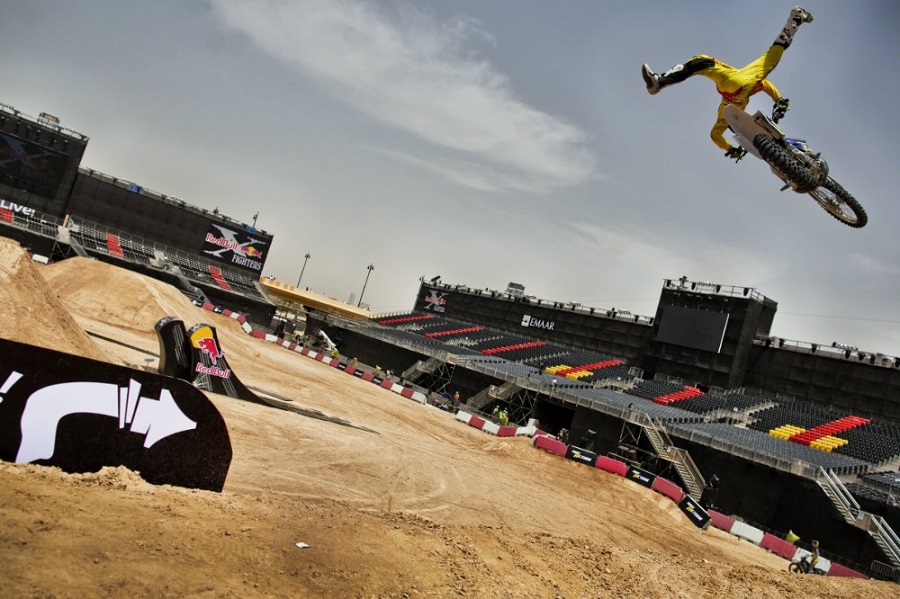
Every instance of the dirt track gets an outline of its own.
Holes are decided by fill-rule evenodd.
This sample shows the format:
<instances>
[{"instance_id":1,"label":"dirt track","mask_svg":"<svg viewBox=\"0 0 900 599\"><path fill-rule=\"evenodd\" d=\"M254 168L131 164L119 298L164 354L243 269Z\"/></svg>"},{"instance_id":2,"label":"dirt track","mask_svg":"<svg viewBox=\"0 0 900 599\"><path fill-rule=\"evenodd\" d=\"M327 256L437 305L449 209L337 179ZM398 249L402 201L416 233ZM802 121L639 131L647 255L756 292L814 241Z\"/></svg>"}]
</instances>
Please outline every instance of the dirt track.
<instances>
[{"instance_id":1,"label":"dirt track","mask_svg":"<svg viewBox=\"0 0 900 599\"><path fill-rule=\"evenodd\" d=\"M82 328L155 353L158 349L153 324L165 315L215 325L231 366L245 383L289 397L299 406L320 411L358 426L347 426L212 395L228 426L235 455L223 494L152 485L124 467L71 476L52 468L0 463L0 557L5 565L0 574L4 596L131 596L526 597L898 597L896 583L789 575L784 560L717 530L698 531L667 498L620 478L531 448L528 439L498 439L463 425L447 413L421 405L285 349L247 336L233 320L198 309L172 287L115 267L79 258L44 267L29 262L11 241L0 239L0 291L7 305L29 306L0 321L2 336L104 359L142 368L145 354L84 335Z\"/></svg>"}]
</instances>

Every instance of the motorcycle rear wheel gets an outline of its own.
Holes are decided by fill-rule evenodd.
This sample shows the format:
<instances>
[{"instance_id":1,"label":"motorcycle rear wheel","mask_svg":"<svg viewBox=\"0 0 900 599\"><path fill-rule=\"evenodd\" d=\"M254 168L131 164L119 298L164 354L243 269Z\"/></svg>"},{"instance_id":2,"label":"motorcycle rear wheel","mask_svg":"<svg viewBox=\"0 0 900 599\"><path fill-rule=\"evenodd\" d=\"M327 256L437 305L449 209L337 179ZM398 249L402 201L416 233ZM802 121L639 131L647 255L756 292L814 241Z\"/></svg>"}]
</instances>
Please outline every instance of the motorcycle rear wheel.
<instances>
[{"instance_id":1,"label":"motorcycle rear wheel","mask_svg":"<svg viewBox=\"0 0 900 599\"><path fill-rule=\"evenodd\" d=\"M794 190L800 193L807 193L817 188L817 179L809 170L791 156L787 149L778 144L770 135L760 133L754 137L753 144L765 161L793 184Z\"/></svg>"},{"instance_id":2,"label":"motorcycle rear wheel","mask_svg":"<svg viewBox=\"0 0 900 599\"><path fill-rule=\"evenodd\" d=\"M867 223L868 219L866 211L856 199L851 195L838 183L828 176L821 186L807 193L815 199L820 206L839 221L853 228L863 228Z\"/></svg>"}]
</instances>

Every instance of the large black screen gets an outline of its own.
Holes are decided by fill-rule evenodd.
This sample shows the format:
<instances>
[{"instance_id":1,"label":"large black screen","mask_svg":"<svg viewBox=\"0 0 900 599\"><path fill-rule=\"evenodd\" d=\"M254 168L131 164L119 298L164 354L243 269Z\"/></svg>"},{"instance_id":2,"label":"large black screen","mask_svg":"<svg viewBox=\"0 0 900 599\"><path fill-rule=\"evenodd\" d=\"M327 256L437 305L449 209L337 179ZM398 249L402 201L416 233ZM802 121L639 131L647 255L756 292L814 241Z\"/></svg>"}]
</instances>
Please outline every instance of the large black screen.
<instances>
[{"instance_id":1,"label":"large black screen","mask_svg":"<svg viewBox=\"0 0 900 599\"><path fill-rule=\"evenodd\" d=\"M660 318L655 340L662 342L705 351L720 353L725 331L730 314L676 306L664 306Z\"/></svg>"},{"instance_id":2,"label":"large black screen","mask_svg":"<svg viewBox=\"0 0 900 599\"><path fill-rule=\"evenodd\" d=\"M67 155L28 141L7 133L0 133L0 178L8 185L30 190L49 197L54 194L66 171L69 159Z\"/></svg>"}]
</instances>

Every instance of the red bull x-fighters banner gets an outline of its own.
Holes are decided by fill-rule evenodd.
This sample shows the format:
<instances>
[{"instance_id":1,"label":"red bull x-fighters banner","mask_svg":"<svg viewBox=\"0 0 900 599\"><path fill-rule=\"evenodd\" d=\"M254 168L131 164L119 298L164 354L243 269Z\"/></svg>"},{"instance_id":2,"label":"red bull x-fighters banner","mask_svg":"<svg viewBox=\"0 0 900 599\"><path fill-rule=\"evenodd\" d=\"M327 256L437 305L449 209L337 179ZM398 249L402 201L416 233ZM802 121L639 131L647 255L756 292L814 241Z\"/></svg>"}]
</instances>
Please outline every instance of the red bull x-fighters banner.
<instances>
[{"instance_id":1,"label":"red bull x-fighters banner","mask_svg":"<svg viewBox=\"0 0 900 599\"><path fill-rule=\"evenodd\" d=\"M239 268L250 270L258 274L262 272L266 256L272 241L272 236L249 230L236 230L217 223L211 223L205 237L201 250L202 255Z\"/></svg>"}]
</instances>

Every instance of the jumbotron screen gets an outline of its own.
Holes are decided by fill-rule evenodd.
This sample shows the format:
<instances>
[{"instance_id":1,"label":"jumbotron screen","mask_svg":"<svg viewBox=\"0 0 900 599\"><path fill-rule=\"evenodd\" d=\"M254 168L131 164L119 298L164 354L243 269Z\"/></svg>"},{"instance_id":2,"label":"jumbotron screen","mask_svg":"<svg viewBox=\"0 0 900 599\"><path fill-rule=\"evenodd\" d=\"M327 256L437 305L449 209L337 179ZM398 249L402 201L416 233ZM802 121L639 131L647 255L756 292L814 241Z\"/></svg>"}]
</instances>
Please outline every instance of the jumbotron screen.
<instances>
[{"instance_id":1,"label":"jumbotron screen","mask_svg":"<svg viewBox=\"0 0 900 599\"><path fill-rule=\"evenodd\" d=\"M709 352L720 353L729 317L727 313L709 311L670 305L663 307L662 313L659 320L659 326L655 339L658 341Z\"/></svg>"},{"instance_id":2,"label":"jumbotron screen","mask_svg":"<svg viewBox=\"0 0 900 599\"><path fill-rule=\"evenodd\" d=\"M7 184L31 189L35 192L49 197L55 193L68 167L69 157L64 154L18 137L9 133L0 133L0 180Z\"/></svg>"}]
</instances>

